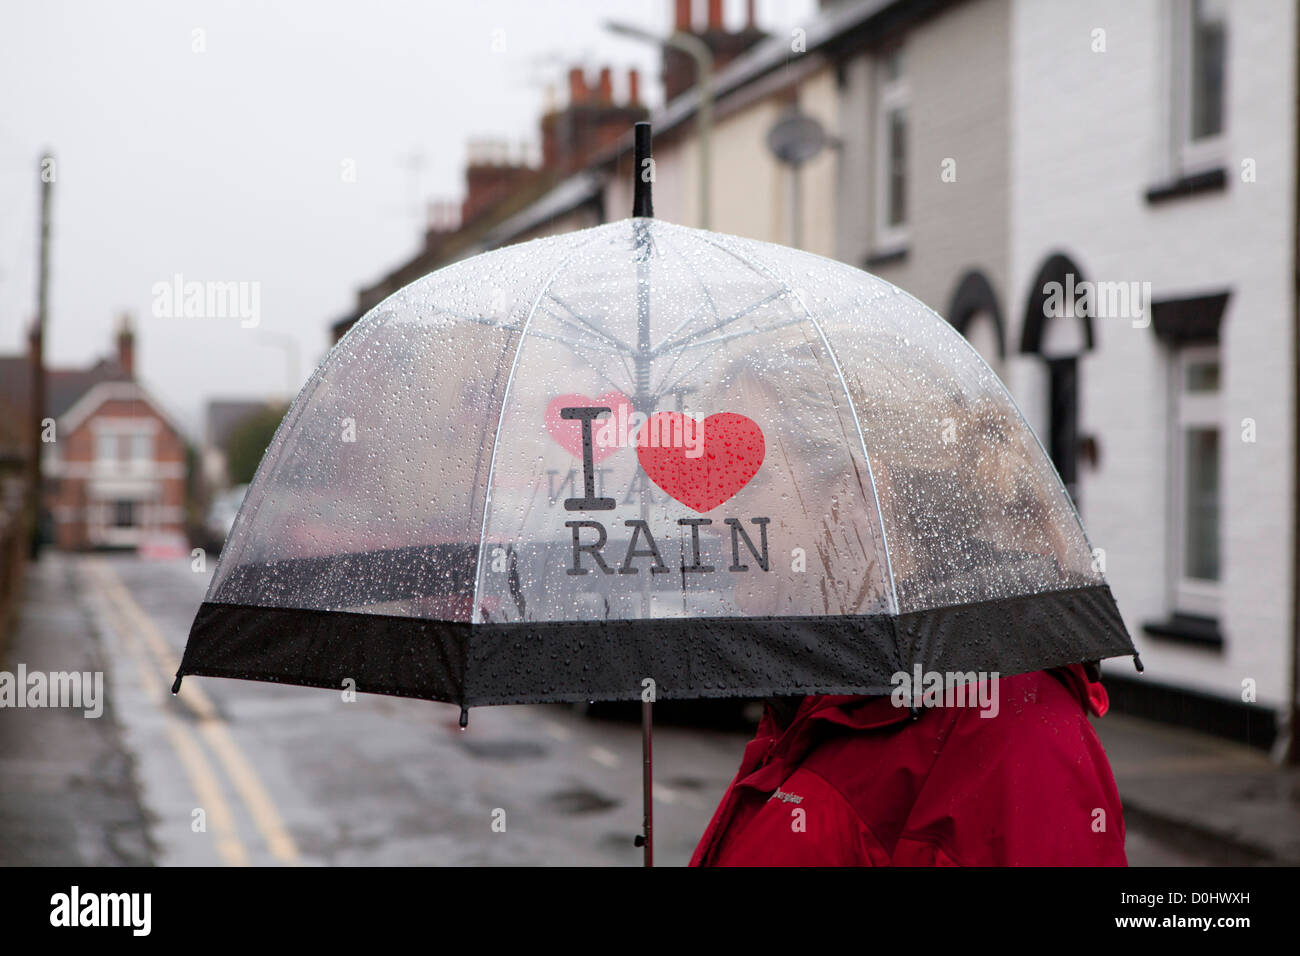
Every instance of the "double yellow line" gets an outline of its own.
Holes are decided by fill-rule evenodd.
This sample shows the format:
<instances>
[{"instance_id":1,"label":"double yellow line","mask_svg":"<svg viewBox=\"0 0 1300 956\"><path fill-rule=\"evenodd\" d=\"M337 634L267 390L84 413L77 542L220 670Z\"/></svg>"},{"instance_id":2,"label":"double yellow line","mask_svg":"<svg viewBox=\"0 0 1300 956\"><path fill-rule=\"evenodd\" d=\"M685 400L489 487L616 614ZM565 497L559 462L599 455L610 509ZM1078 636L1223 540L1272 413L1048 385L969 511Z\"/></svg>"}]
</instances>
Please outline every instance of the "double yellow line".
<instances>
[{"instance_id":1,"label":"double yellow line","mask_svg":"<svg viewBox=\"0 0 1300 956\"><path fill-rule=\"evenodd\" d=\"M198 735L168 707L169 687L180 663L157 626L134 599L107 561L89 558L80 564L84 576L101 596L112 625L135 666L146 697L163 715L166 733L213 832L216 851L224 864L241 866L250 864L248 849L239 834L235 817L224 795L218 774L200 742L200 737L217 758L273 858L286 865L299 863L299 852L264 784L230 732L230 728L201 687L188 685L176 699L194 715Z\"/></svg>"}]
</instances>

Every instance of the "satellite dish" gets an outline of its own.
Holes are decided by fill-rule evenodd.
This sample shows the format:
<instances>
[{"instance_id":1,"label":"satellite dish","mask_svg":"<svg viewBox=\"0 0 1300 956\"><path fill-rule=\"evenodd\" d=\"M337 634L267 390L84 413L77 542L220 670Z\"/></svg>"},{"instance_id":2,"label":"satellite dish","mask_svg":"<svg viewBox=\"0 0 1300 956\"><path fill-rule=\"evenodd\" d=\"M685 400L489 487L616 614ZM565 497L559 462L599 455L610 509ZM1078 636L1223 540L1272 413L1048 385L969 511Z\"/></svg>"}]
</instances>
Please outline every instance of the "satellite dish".
<instances>
[{"instance_id":1,"label":"satellite dish","mask_svg":"<svg viewBox=\"0 0 1300 956\"><path fill-rule=\"evenodd\" d=\"M768 132L766 140L769 148L779 161L790 166L799 166L816 156L829 142L823 126L813 117L801 111L796 107L791 107L777 121Z\"/></svg>"}]
</instances>

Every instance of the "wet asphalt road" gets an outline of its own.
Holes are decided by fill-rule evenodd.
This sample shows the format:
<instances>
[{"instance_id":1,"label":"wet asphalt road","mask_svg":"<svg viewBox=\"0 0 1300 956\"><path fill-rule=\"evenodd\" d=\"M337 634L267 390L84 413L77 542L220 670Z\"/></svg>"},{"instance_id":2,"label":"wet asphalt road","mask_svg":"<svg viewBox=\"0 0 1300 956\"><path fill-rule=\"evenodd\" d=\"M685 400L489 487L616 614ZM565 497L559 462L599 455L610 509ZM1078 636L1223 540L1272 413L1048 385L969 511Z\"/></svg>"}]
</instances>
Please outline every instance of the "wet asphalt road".
<instances>
[{"instance_id":1,"label":"wet asphalt road","mask_svg":"<svg viewBox=\"0 0 1300 956\"><path fill-rule=\"evenodd\" d=\"M160 864L521 864L632 865L642 858L632 841L641 824L640 732L637 724L591 719L562 706L478 708L463 732L458 726L458 707L362 694L346 702L341 692L210 678L188 677L176 699L168 691L193 616L210 575L192 571L189 560L149 561L125 557L72 558L72 573L112 661L108 680L127 749L134 756L141 794ZM656 863L684 865L739 761L746 734L662 726L655 734Z\"/></svg>"},{"instance_id":2,"label":"wet asphalt road","mask_svg":"<svg viewBox=\"0 0 1300 956\"><path fill-rule=\"evenodd\" d=\"M348 702L340 692L209 678L188 678L177 698L168 693L192 618L210 575L193 571L189 559L145 560L132 557L49 555L31 573L23 628L5 656L43 669L104 669L110 708L103 720L87 721L67 710L12 711L0 727L0 863L217 865L638 865L642 855L632 842L641 822L640 725L585 717L563 706L478 708L463 732L454 706L365 695ZM747 733L661 725L655 735L656 863L684 865L739 761ZM1131 865L1245 863L1217 843L1130 818L1128 852Z\"/></svg>"}]
</instances>

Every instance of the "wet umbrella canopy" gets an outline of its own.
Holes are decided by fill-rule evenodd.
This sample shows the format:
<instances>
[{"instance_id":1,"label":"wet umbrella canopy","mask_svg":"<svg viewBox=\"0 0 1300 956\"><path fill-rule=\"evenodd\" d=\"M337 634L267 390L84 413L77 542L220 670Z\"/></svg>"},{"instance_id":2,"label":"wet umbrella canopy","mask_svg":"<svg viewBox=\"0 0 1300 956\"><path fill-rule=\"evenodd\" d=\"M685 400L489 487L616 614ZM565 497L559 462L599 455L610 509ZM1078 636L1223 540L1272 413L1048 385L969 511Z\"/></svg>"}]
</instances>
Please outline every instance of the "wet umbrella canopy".
<instances>
[{"instance_id":1,"label":"wet umbrella canopy","mask_svg":"<svg viewBox=\"0 0 1300 956\"><path fill-rule=\"evenodd\" d=\"M431 274L390 297L362 318L316 370L282 423L250 487L191 632L179 674L199 674L356 689L474 705L578 700L889 693L899 672L1015 673L1135 652L1077 516L1045 453L999 380L951 325L894 286L849 266L783 247L676 226L648 218L648 196L639 196L637 218L490 252Z\"/></svg>"},{"instance_id":2,"label":"wet umbrella canopy","mask_svg":"<svg viewBox=\"0 0 1300 956\"><path fill-rule=\"evenodd\" d=\"M649 677L659 698L889 692L895 672L985 670L1008 674L1134 652L1079 520L1050 462L999 380L953 328L914 298L858 269L794 250L644 219L632 219L486 253L419 279L369 312L323 361L286 416L248 492L191 633L180 672L338 687L348 677L362 690L473 704L639 698Z\"/></svg>"}]
</instances>

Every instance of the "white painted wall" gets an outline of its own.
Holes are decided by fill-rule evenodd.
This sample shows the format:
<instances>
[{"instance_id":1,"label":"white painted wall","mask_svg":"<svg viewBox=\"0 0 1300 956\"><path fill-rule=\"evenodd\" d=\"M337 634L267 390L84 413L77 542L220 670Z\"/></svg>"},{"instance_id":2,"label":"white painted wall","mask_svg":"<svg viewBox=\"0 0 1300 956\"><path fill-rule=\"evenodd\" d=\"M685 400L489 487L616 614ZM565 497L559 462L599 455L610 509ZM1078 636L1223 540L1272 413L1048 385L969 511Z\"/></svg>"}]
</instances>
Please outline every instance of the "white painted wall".
<instances>
[{"instance_id":1,"label":"white painted wall","mask_svg":"<svg viewBox=\"0 0 1300 956\"><path fill-rule=\"evenodd\" d=\"M1221 536L1224 598L1220 617L1227 644L1222 655L1146 638L1141 624L1169 613L1168 352L1149 330L1121 320L1094 320L1098 348L1082 364L1081 430L1101 438L1101 466L1082 475L1083 518L1095 545L1106 549L1112 587L1152 679L1237 697L1244 679L1256 680L1261 704L1281 706L1289 690L1291 551L1297 521L1292 509L1293 415L1293 303L1290 291L1295 168L1295 4L1229 4L1227 87L1228 190L1149 206L1143 193L1167 173L1169 75L1168 4L1103 0L1083 6L1042 0L1015 0L1012 24L1012 284L1019 307L1012 311L1018 336L1027 288L1046 256L1059 249L1072 257L1092 280L1149 280L1157 300L1230 287L1232 294L1221 331L1224 390ZM1010 375L1013 391L1028 392L1032 359L1017 360ZM1258 443L1242 443L1239 423L1248 416L1258 423ZM1258 182L1242 183L1239 163L1248 156L1257 162ZM1092 52L1093 29L1106 30L1106 52Z\"/></svg>"},{"instance_id":2,"label":"white painted wall","mask_svg":"<svg viewBox=\"0 0 1300 956\"><path fill-rule=\"evenodd\" d=\"M872 271L903 288L943 315L961 278L970 269L979 269L989 279L1005 312L1019 295L1008 296L1010 127L1010 72L1008 67L1011 0L972 0L919 23L902 40L908 91L908 256L905 261L872 267ZM840 123L844 138L838 195L837 257L858 266L878 247L873 231L876 186L875 97L876 58L869 50L848 62L841 97ZM955 162L956 181L941 181L942 164L949 158Z\"/></svg>"}]
</instances>

